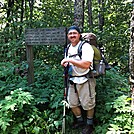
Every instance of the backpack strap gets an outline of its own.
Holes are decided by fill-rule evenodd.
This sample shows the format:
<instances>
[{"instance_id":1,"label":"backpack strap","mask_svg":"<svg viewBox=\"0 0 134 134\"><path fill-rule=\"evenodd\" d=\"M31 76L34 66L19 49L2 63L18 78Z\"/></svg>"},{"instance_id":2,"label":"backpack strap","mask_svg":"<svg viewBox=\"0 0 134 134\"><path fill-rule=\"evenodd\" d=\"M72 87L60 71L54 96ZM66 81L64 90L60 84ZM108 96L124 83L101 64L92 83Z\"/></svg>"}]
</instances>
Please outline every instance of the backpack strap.
<instances>
[{"instance_id":1,"label":"backpack strap","mask_svg":"<svg viewBox=\"0 0 134 134\"><path fill-rule=\"evenodd\" d=\"M78 47L77 54L71 55L68 57L70 58L78 55L80 58L81 60L82 54L82 47L85 42L86 44L86 41L81 41L81 42ZM70 45L71 47L71 42L69 45L68 43L66 50L65 49L66 57L68 56L68 52Z\"/></svg>"},{"instance_id":2,"label":"backpack strap","mask_svg":"<svg viewBox=\"0 0 134 134\"><path fill-rule=\"evenodd\" d=\"M66 50L65 48L65 53L64 57L66 58L68 55L68 51L71 44L70 42L67 46Z\"/></svg>"},{"instance_id":3,"label":"backpack strap","mask_svg":"<svg viewBox=\"0 0 134 134\"><path fill-rule=\"evenodd\" d=\"M79 46L78 48L78 52L77 53L79 54L77 54L80 58L81 60L82 58L82 47L84 43L85 45L86 41L82 41Z\"/></svg>"}]
</instances>

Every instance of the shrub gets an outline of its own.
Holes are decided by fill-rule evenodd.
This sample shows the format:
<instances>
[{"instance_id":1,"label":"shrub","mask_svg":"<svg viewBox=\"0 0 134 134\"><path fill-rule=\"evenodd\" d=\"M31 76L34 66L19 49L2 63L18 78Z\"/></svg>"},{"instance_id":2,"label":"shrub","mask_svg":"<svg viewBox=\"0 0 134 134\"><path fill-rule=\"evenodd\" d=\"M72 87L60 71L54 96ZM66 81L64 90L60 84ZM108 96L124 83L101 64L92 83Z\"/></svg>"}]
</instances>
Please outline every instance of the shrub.
<instances>
[{"instance_id":1,"label":"shrub","mask_svg":"<svg viewBox=\"0 0 134 134\"><path fill-rule=\"evenodd\" d=\"M47 123L43 120L42 115L35 106L34 99L32 95L28 92L25 92L21 89L16 89L18 90L11 91L10 95L5 97L5 99L1 101L0 108L0 114L1 118L0 119L0 133L5 134L10 134L8 133L15 134L25 134L23 133L43 134L45 131L46 130L49 132L46 128ZM46 116L44 115L43 115L44 117Z\"/></svg>"},{"instance_id":2,"label":"shrub","mask_svg":"<svg viewBox=\"0 0 134 134\"><path fill-rule=\"evenodd\" d=\"M133 126L134 118L133 120L134 114L131 110L130 104L130 100L131 100L129 93L130 91L127 79L128 78L124 76L119 73L116 68L112 68L114 69L109 70L106 75L107 76L102 79L98 79L97 82L97 102L95 118L96 118L96 125L95 130L96 134L103 133L108 133L113 132L115 133L120 131L123 132L129 132L133 130L134 128L134 124ZM102 81L103 79L103 83Z\"/></svg>"}]
</instances>

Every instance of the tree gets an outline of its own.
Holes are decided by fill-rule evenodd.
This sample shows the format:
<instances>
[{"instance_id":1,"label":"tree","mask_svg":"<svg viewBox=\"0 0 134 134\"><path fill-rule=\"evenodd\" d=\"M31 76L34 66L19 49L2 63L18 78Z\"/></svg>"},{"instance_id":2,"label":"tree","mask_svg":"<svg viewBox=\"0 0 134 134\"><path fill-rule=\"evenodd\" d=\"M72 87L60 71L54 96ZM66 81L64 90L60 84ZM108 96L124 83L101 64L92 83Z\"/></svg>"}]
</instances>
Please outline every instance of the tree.
<instances>
[{"instance_id":1,"label":"tree","mask_svg":"<svg viewBox=\"0 0 134 134\"><path fill-rule=\"evenodd\" d=\"M74 25L78 26L81 30L81 33L83 31L84 19L84 5L85 1L83 0L75 0L74 7Z\"/></svg>"},{"instance_id":2,"label":"tree","mask_svg":"<svg viewBox=\"0 0 134 134\"><path fill-rule=\"evenodd\" d=\"M33 10L34 0L29 0L30 13L30 20L32 21L33 14ZM31 26L32 22L31 24L30 22L30 28Z\"/></svg>"},{"instance_id":3,"label":"tree","mask_svg":"<svg viewBox=\"0 0 134 134\"><path fill-rule=\"evenodd\" d=\"M129 50L129 63L130 77L131 90L132 102L131 100L132 104L131 102L132 106L134 106L134 10L132 11L131 24L130 26L131 30L131 38Z\"/></svg>"},{"instance_id":4,"label":"tree","mask_svg":"<svg viewBox=\"0 0 134 134\"><path fill-rule=\"evenodd\" d=\"M20 22L23 23L24 15L24 7L23 9L24 4L24 0L22 0L21 3L21 9ZM19 36L21 36L22 30L23 30L21 25L20 27L20 32Z\"/></svg>"},{"instance_id":5,"label":"tree","mask_svg":"<svg viewBox=\"0 0 134 134\"><path fill-rule=\"evenodd\" d=\"M87 0L87 4L88 8L87 6L88 10L88 20L89 26L91 29L92 32L93 26L92 13L92 0Z\"/></svg>"},{"instance_id":6,"label":"tree","mask_svg":"<svg viewBox=\"0 0 134 134\"><path fill-rule=\"evenodd\" d=\"M99 21L98 25L99 23L99 30L102 31L103 31L104 21L104 10L103 12L104 8L104 0L98 0L99 8L98 17Z\"/></svg>"},{"instance_id":7,"label":"tree","mask_svg":"<svg viewBox=\"0 0 134 134\"><path fill-rule=\"evenodd\" d=\"M13 12L14 0L9 0L7 6L7 21L6 25L7 31L6 30L7 34L9 31L10 33L9 28L11 24L11 19L13 19L9 16L12 16L13 13L11 12ZM5 41L7 44L8 40L8 37L5 37Z\"/></svg>"}]
</instances>

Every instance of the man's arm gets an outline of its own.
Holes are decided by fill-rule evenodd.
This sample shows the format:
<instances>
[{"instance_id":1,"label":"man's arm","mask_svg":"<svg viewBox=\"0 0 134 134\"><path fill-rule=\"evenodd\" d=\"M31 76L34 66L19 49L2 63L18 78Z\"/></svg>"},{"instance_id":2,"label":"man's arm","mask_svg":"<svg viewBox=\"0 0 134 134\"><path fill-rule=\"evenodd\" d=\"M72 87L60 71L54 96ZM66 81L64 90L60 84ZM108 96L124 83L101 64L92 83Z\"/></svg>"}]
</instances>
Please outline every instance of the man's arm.
<instances>
[{"instance_id":1,"label":"man's arm","mask_svg":"<svg viewBox=\"0 0 134 134\"><path fill-rule=\"evenodd\" d=\"M67 66L66 65L68 62L74 64L72 65L76 66L80 68L87 69L90 67L91 63L92 62L81 60L77 60L70 58L66 59L63 59L61 62L62 67L63 66Z\"/></svg>"}]
</instances>

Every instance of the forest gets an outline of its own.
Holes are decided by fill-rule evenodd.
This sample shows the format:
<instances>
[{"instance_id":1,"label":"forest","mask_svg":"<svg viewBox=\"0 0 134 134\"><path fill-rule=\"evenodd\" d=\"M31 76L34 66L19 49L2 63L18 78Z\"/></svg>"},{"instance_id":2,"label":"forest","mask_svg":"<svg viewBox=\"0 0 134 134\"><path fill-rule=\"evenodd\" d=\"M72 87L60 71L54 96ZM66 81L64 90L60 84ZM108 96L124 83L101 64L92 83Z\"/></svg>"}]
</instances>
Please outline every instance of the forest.
<instances>
[{"instance_id":1,"label":"forest","mask_svg":"<svg viewBox=\"0 0 134 134\"><path fill-rule=\"evenodd\" d=\"M27 29L48 28L67 28L73 25L78 25L83 33L92 32L97 36L99 46L103 47L105 58L111 66L111 69L106 71L105 75L96 79L97 83L96 90L97 94L96 98L96 102L94 122L94 134L134 134L134 111L132 108L131 84L129 80L130 74L129 51L131 39L130 37L131 33L130 22L134 5L132 0L1 0L0 3L0 76L0 134L62 134L63 113L64 101L64 80L63 76L64 70L60 63L64 56L64 48L65 44L61 45L60 44L50 45L52 44L36 45L30 46L33 56L33 65L34 77L32 82L28 83L29 69L29 63L27 53L27 45L25 39L25 32ZM79 134L80 129L75 130L71 128L72 123L74 118L70 108L66 107L65 130L67 134Z\"/></svg>"}]
</instances>

